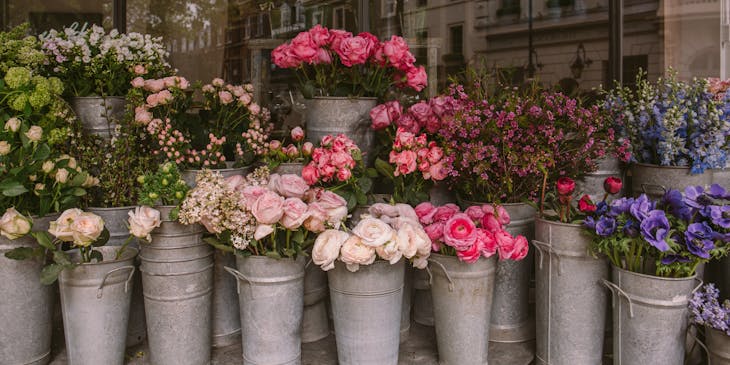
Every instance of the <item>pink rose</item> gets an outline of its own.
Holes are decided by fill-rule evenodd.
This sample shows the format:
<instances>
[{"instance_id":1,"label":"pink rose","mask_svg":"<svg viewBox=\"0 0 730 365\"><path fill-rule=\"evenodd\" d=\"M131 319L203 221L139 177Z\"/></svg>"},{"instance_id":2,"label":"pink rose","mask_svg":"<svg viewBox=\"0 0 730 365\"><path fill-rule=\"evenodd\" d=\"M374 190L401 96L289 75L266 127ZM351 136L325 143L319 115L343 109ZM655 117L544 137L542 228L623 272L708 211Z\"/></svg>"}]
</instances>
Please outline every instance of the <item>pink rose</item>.
<instances>
[{"instance_id":1,"label":"pink rose","mask_svg":"<svg viewBox=\"0 0 730 365\"><path fill-rule=\"evenodd\" d=\"M250 104L252 100L252 98L251 94L247 93L245 93L239 97L238 100L241 104L246 105L246 106Z\"/></svg>"},{"instance_id":2,"label":"pink rose","mask_svg":"<svg viewBox=\"0 0 730 365\"><path fill-rule=\"evenodd\" d=\"M177 80L178 79L174 76L170 76L163 78L164 84L165 82L165 87L168 88L176 86Z\"/></svg>"},{"instance_id":3,"label":"pink rose","mask_svg":"<svg viewBox=\"0 0 730 365\"><path fill-rule=\"evenodd\" d=\"M151 92L156 93L160 91L165 88L164 80L160 79L152 79L148 80L144 80L144 89Z\"/></svg>"},{"instance_id":4,"label":"pink rose","mask_svg":"<svg viewBox=\"0 0 730 365\"><path fill-rule=\"evenodd\" d=\"M305 180L308 185L312 185L316 184L319 179L319 174L317 169L314 165L314 163L310 163L303 167L302 174L303 179Z\"/></svg>"},{"instance_id":5,"label":"pink rose","mask_svg":"<svg viewBox=\"0 0 730 365\"><path fill-rule=\"evenodd\" d=\"M337 171L337 172L336 176L339 181L344 182L349 180L352 176L351 170L347 168L342 168Z\"/></svg>"},{"instance_id":6,"label":"pink rose","mask_svg":"<svg viewBox=\"0 0 730 365\"><path fill-rule=\"evenodd\" d=\"M252 213L259 224L270 225L277 223L283 215L283 208L284 198L278 195L277 193L267 190L254 202L251 208Z\"/></svg>"},{"instance_id":7,"label":"pink rose","mask_svg":"<svg viewBox=\"0 0 730 365\"><path fill-rule=\"evenodd\" d=\"M436 164L431 165L429 169L429 173L432 180L437 181L441 181L445 179L448 177L448 173L444 165L444 161L441 161Z\"/></svg>"},{"instance_id":8,"label":"pink rose","mask_svg":"<svg viewBox=\"0 0 730 365\"><path fill-rule=\"evenodd\" d=\"M134 116L135 121L141 124L146 125L151 121L153 117L152 114L143 107L137 107L135 110L135 118Z\"/></svg>"},{"instance_id":9,"label":"pink rose","mask_svg":"<svg viewBox=\"0 0 730 365\"><path fill-rule=\"evenodd\" d=\"M336 53L338 54L343 65L347 67L351 67L354 65L364 64L372 51L372 46L368 40L358 36L347 38L343 39L336 50L335 48Z\"/></svg>"},{"instance_id":10,"label":"pink rose","mask_svg":"<svg viewBox=\"0 0 730 365\"><path fill-rule=\"evenodd\" d=\"M310 35L311 40L316 46L320 47L324 46L328 44L330 39L330 33L328 29L317 24L308 31Z\"/></svg>"},{"instance_id":11,"label":"pink rose","mask_svg":"<svg viewBox=\"0 0 730 365\"><path fill-rule=\"evenodd\" d=\"M424 126L426 130L430 133L434 134L438 132L441 128L441 124L442 124L440 119L434 115L434 116L429 117Z\"/></svg>"},{"instance_id":12,"label":"pink rose","mask_svg":"<svg viewBox=\"0 0 730 365\"><path fill-rule=\"evenodd\" d=\"M376 258L375 248L364 243L359 236L353 235L348 238L343 244L340 250L340 260L347 265L346 266L349 271L354 272L358 270L360 265L368 265L374 262Z\"/></svg>"},{"instance_id":13,"label":"pink rose","mask_svg":"<svg viewBox=\"0 0 730 365\"><path fill-rule=\"evenodd\" d=\"M448 245L455 248L457 250L465 250L475 243L477 236L477 228L469 216L463 213L455 213L450 219L446 221L444 229L444 236L443 241Z\"/></svg>"},{"instance_id":14,"label":"pink rose","mask_svg":"<svg viewBox=\"0 0 730 365\"><path fill-rule=\"evenodd\" d=\"M529 245L527 240L523 235L518 235L514 240L514 248L511 256L510 257L511 260L518 261L524 259L527 255L529 251Z\"/></svg>"},{"instance_id":15,"label":"pink rose","mask_svg":"<svg viewBox=\"0 0 730 365\"><path fill-rule=\"evenodd\" d=\"M436 208L436 212L435 212L433 217L434 221L439 221L443 222L448 220L456 213L460 212L460 208L455 204L449 203L442 206Z\"/></svg>"},{"instance_id":16,"label":"pink rose","mask_svg":"<svg viewBox=\"0 0 730 365\"><path fill-rule=\"evenodd\" d=\"M409 150L404 150L399 154L394 162L397 164L397 168L395 172L394 171L395 176L401 175L406 175L411 173L415 171L417 167L417 156L416 152Z\"/></svg>"},{"instance_id":17,"label":"pink rose","mask_svg":"<svg viewBox=\"0 0 730 365\"><path fill-rule=\"evenodd\" d=\"M335 260L339 257L341 248L344 243L350 236L348 233L341 231L329 229L319 234L315 240L312 251L312 260L314 264L320 266L324 272L333 269Z\"/></svg>"},{"instance_id":18,"label":"pink rose","mask_svg":"<svg viewBox=\"0 0 730 365\"><path fill-rule=\"evenodd\" d=\"M372 33L366 32L362 32L357 35L357 36L362 38L366 40L368 43L368 47L369 51L368 56L369 57L374 54L374 53L379 46L380 42L378 38L374 35Z\"/></svg>"},{"instance_id":19,"label":"pink rose","mask_svg":"<svg viewBox=\"0 0 730 365\"><path fill-rule=\"evenodd\" d=\"M292 47L285 43L278 46L272 51L271 55L272 61L277 67L284 68L294 68L300 65L301 61L294 56L291 52L290 48Z\"/></svg>"},{"instance_id":20,"label":"pink rose","mask_svg":"<svg viewBox=\"0 0 730 365\"><path fill-rule=\"evenodd\" d=\"M486 229L493 232L501 231L502 230L502 226L494 214L491 214L485 213L481 220L481 224L482 228Z\"/></svg>"},{"instance_id":21,"label":"pink rose","mask_svg":"<svg viewBox=\"0 0 730 365\"><path fill-rule=\"evenodd\" d=\"M432 203L428 202L422 202L415 207L415 212L419 219L420 223L425 225L433 223L433 217L436 212L436 207Z\"/></svg>"},{"instance_id":22,"label":"pink rose","mask_svg":"<svg viewBox=\"0 0 730 365\"><path fill-rule=\"evenodd\" d=\"M166 104L170 101L173 100L173 96L171 92L170 91L165 89L165 90L160 91L157 95L159 95L157 99L159 104Z\"/></svg>"},{"instance_id":23,"label":"pink rose","mask_svg":"<svg viewBox=\"0 0 730 365\"><path fill-rule=\"evenodd\" d=\"M395 121L398 128L403 130L412 134L418 133L420 130L420 126L418 122L414 117L409 114L405 114Z\"/></svg>"},{"instance_id":24,"label":"pink rose","mask_svg":"<svg viewBox=\"0 0 730 365\"><path fill-rule=\"evenodd\" d=\"M496 208L496 212L497 218L502 225L507 225L510 223L511 219L509 214L503 206L499 205Z\"/></svg>"},{"instance_id":25,"label":"pink rose","mask_svg":"<svg viewBox=\"0 0 730 365\"><path fill-rule=\"evenodd\" d=\"M478 241L476 241L470 246L469 246L464 250L457 250L456 254L459 260L463 262L471 264L476 262L480 258L481 254L480 246Z\"/></svg>"},{"instance_id":26,"label":"pink rose","mask_svg":"<svg viewBox=\"0 0 730 365\"><path fill-rule=\"evenodd\" d=\"M190 83L189 82L186 78L182 77L177 77L176 75L176 80L180 89L185 90L189 87Z\"/></svg>"},{"instance_id":27,"label":"pink rose","mask_svg":"<svg viewBox=\"0 0 730 365\"><path fill-rule=\"evenodd\" d=\"M481 252L484 257L490 257L496 253L498 249L498 245L494 235L490 232L481 228L477 228L477 239Z\"/></svg>"},{"instance_id":28,"label":"pink rose","mask_svg":"<svg viewBox=\"0 0 730 365\"><path fill-rule=\"evenodd\" d=\"M494 233L495 238L498 246L498 251L500 259L503 260L509 259L514 255L515 247L515 239L506 231L502 230Z\"/></svg>"},{"instance_id":29,"label":"pink rose","mask_svg":"<svg viewBox=\"0 0 730 365\"><path fill-rule=\"evenodd\" d=\"M463 212L466 214L473 220L476 221L481 221L482 218L485 214L483 210L482 211L481 206L470 206Z\"/></svg>"},{"instance_id":30,"label":"pink rose","mask_svg":"<svg viewBox=\"0 0 730 365\"><path fill-rule=\"evenodd\" d=\"M427 75L424 67L422 66L412 68L406 72L406 76L407 80L406 84L413 89L420 92L424 88L427 86Z\"/></svg>"},{"instance_id":31,"label":"pink rose","mask_svg":"<svg viewBox=\"0 0 730 365\"><path fill-rule=\"evenodd\" d=\"M241 193L245 200L246 206L251 211L253 206L258 199L260 197L265 194L269 190L264 187L260 186L249 186L244 187Z\"/></svg>"},{"instance_id":32,"label":"pink rose","mask_svg":"<svg viewBox=\"0 0 730 365\"><path fill-rule=\"evenodd\" d=\"M313 143L309 142L305 142L302 146L302 154L305 156L311 156L314 149L314 147Z\"/></svg>"},{"instance_id":33,"label":"pink rose","mask_svg":"<svg viewBox=\"0 0 730 365\"><path fill-rule=\"evenodd\" d=\"M352 37L352 33L343 30L335 29L329 30L330 39L329 37L330 48L335 51L340 48L340 43L345 39Z\"/></svg>"},{"instance_id":34,"label":"pink rose","mask_svg":"<svg viewBox=\"0 0 730 365\"><path fill-rule=\"evenodd\" d=\"M309 186L303 178L297 175L291 174L287 174L279 176L278 174L271 174L269 188L270 188L286 198L302 198L304 194L309 188ZM276 178L272 177L276 176Z\"/></svg>"},{"instance_id":35,"label":"pink rose","mask_svg":"<svg viewBox=\"0 0 730 365\"><path fill-rule=\"evenodd\" d=\"M410 53L409 48L404 39L401 37L393 35L390 40L383 42L383 54L395 68L396 67L402 71L405 71L413 67L413 62L415 62L415 57Z\"/></svg>"},{"instance_id":36,"label":"pink rose","mask_svg":"<svg viewBox=\"0 0 730 365\"><path fill-rule=\"evenodd\" d=\"M424 101L419 102L413 105L409 108L409 113L418 121L421 126L425 125L428 118L432 116L432 112L430 107L428 103Z\"/></svg>"},{"instance_id":37,"label":"pink rose","mask_svg":"<svg viewBox=\"0 0 730 365\"><path fill-rule=\"evenodd\" d=\"M375 130L381 130L386 128L391 125L392 120L391 120L387 110L387 106L384 104L379 104L370 111L371 124L371 128Z\"/></svg>"},{"instance_id":38,"label":"pink rose","mask_svg":"<svg viewBox=\"0 0 730 365\"><path fill-rule=\"evenodd\" d=\"M327 213L325 209L317 202L309 203L307 212L308 218L304 221L303 226L309 231L316 233L323 232L325 229L325 223L327 219Z\"/></svg>"},{"instance_id":39,"label":"pink rose","mask_svg":"<svg viewBox=\"0 0 730 365\"><path fill-rule=\"evenodd\" d=\"M160 212L153 208L146 206L140 206L142 207L137 207L133 210L128 212L128 222L130 234L140 239L144 239L148 242L151 242L151 231L160 226L161 222Z\"/></svg>"},{"instance_id":40,"label":"pink rose","mask_svg":"<svg viewBox=\"0 0 730 365\"><path fill-rule=\"evenodd\" d=\"M231 103L233 100L233 96L230 92L226 91L220 91L218 94L221 103L225 105Z\"/></svg>"},{"instance_id":41,"label":"pink rose","mask_svg":"<svg viewBox=\"0 0 730 365\"><path fill-rule=\"evenodd\" d=\"M317 56L317 47L314 42L310 33L306 32L301 32L291 40L290 49L293 55L302 61L310 64L314 62Z\"/></svg>"},{"instance_id":42,"label":"pink rose","mask_svg":"<svg viewBox=\"0 0 730 365\"><path fill-rule=\"evenodd\" d=\"M155 107L159 104L160 104L159 96L157 93L153 93L153 94L148 95L146 99L146 103L151 107Z\"/></svg>"},{"instance_id":43,"label":"pink rose","mask_svg":"<svg viewBox=\"0 0 730 365\"><path fill-rule=\"evenodd\" d=\"M280 221L281 225L290 230L296 230L301 226L308 217L308 205L298 198L287 198L283 204L283 215Z\"/></svg>"},{"instance_id":44,"label":"pink rose","mask_svg":"<svg viewBox=\"0 0 730 365\"><path fill-rule=\"evenodd\" d=\"M315 58L313 62L315 64L329 64L333 61L331 57L330 52L325 49L321 48L319 48L318 50L317 48L317 53Z\"/></svg>"},{"instance_id":45,"label":"pink rose","mask_svg":"<svg viewBox=\"0 0 730 365\"><path fill-rule=\"evenodd\" d=\"M144 87L145 83L144 79L140 77L135 77L131 82L132 87L135 88L140 88Z\"/></svg>"},{"instance_id":46,"label":"pink rose","mask_svg":"<svg viewBox=\"0 0 730 365\"><path fill-rule=\"evenodd\" d=\"M225 83L225 81L221 78L214 78L211 82L212 85L218 87L222 87Z\"/></svg>"},{"instance_id":47,"label":"pink rose","mask_svg":"<svg viewBox=\"0 0 730 365\"><path fill-rule=\"evenodd\" d=\"M273 225L260 224L256 226L254 234L254 239L256 240L260 240L266 237L275 231Z\"/></svg>"},{"instance_id":48,"label":"pink rose","mask_svg":"<svg viewBox=\"0 0 730 365\"><path fill-rule=\"evenodd\" d=\"M439 117L445 114L450 105L446 97L442 96L438 96L430 99L430 104L432 112Z\"/></svg>"},{"instance_id":49,"label":"pink rose","mask_svg":"<svg viewBox=\"0 0 730 365\"><path fill-rule=\"evenodd\" d=\"M343 206L347 206L347 201L339 195L331 191L327 190L321 190L317 197L317 202L325 209L335 209Z\"/></svg>"},{"instance_id":50,"label":"pink rose","mask_svg":"<svg viewBox=\"0 0 730 365\"><path fill-rule=\"evenodd\" d=\"M246 180L244 176L240 175L234 175L227 178L225 178L224 183L227 189L231 190L232 191L236 191L246 186Z\"/></svg>"},{"instance_id":51,"label":"pink rose","mask_svg":"<svg viewBox=\"0 0 730 365\"><path fill-rule=\"evenodd\" d=\"M435 164L439 162L443 157L444 154L443 149L437 146L432 146L431 149L430 147L426 156L428 160L431 164Z\"/></svg>"},{"instance_id":52,"label":"pink rose","mask_svg":"<svg viewBox=\"0 0 730 365\"><path fill-rule=\"evenodd\" d=\"M305 135L304 130L300 127L298 126L292 129L290 134L293 141L298 142L303 140Z\"/></svg>"}]
</instances>

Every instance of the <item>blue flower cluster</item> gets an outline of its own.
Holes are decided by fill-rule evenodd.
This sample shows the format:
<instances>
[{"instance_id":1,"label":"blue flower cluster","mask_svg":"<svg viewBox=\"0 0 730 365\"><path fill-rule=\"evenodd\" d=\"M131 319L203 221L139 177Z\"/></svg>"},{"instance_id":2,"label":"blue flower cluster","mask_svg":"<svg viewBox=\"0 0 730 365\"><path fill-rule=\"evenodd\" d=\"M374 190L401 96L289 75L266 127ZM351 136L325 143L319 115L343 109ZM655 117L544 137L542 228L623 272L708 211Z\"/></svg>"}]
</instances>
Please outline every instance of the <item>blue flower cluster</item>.
<instances>
[{"instance_id":1,"label":"blue flower cluster","mask_svg":"<svg viewBox=\"0 0 730 365\"><path fill-rule=\"evenodd\" d=\"M637 80L637 89L617 88L608 95L604 106L615 119L624 126L624 131L632 144L632 161L667 166L689 166L693 174L698 174L709 168L723 168L730 153L727 138L730 133L730 99L716 100L713 94L707 91L707 81L703 79L696 79L690 82L677 81L675 73L670 72L669 76L654 83L649 83L641 74Z\"/></svg>"},{"instance_id":2,"label":"blue flower cluster","mask_svg":"<svg viewBox=\"0 0 730 365\"><path fill-rule=\"evenodd\" d=\"M675 265L666 274L674 276L693 273L697 263L720 257L727 253L730 236L730 194L720 185L714 184L708 189L698 186L688 186L683 194L676 190L669 190L660 201L652 201L644 194L636 198L621 198L596 209L595 215L586 217L583 224L596 236L594 249L609 256L615 265L629 269L639 270L647 258L657 260L657 272L662 272L663 266Z\"/></svg>"},{"instance_id":3,"label":"blue flower cluster","mask_svg":"<svg viewBox=\"0 0 730 365\"><path fill-rule=\"evenodd\" d=\"M730 337L730 301L726 301L720 305L719 300L719 290L711 283L705 285L699 290L694 293L689 301L690 318L693 323L702 326L706 326L724 332Z\"/></svg>"}]
</instances>

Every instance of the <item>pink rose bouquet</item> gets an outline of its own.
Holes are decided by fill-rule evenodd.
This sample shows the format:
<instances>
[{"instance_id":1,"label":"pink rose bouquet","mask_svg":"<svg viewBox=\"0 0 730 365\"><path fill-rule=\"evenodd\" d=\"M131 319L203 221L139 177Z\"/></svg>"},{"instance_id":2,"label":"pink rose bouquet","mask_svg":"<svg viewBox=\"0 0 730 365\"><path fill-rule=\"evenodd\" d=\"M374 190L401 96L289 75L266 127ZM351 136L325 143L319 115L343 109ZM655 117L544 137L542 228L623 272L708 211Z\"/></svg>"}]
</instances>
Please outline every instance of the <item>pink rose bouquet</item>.
<instances>
[{"instance_id":1,"label":"pink rose bouquet","mask_svg":"<svg viewBox=\"0 0 730 365\"><path fill-rule=\"evenodd\" d=\"M320 25L316 25L309 30L300 33L289 42L276 47L271 53L272 61L278 68L294 70L302 86L302 92L306 97L321 96L367 96L381 97L394 86L400 88L420 91L427 85L427 77L424 66L415 66L415 58L403 38L393 35L389 40L381 41L371 33L364 32L354 36L350 33L342 30L325 28Z\"/></svg>"},{"instance_id":2,"label":"pink rose bouquet","mask_svg":"<svg viewBox=\"0 0 730 365\"><path fill-rule=\"evenodd\" d=\"M273 257L295 257L302 254L313 239L313 235L324 231L329 228L338 229L347 217L346 202L336 194L317 188L311 188L300 176L288 174L283 175L269 174L267 167L262 167L246 177L238 176L224 178L218 173L205 169L198 175L196 187L192 189L182 204L179 219L183 224L201 223L212 236L205 240L214 246L225 251L246 251L251 254Z\"/></svg>"},{"instance_id":3,"label":"pink rose bouquet","mask_svg":"<svg viewBox=\"0 0 730 365\"><path fill-rule=\"evenodd\" d=\"M328 135L322 138L319 147L313 149L310 162L303 168L302 176L309 185L322 187L335 192L344 198L347 202L348 209L353 209L356 204L367 204L367 196L372 186L372 178L378 175L375 169L365 167L360 149L353 141L343 134L335 136Z\"/></svg>"},{"instance_id":4,"label":"pink rose bouquet","mask_svg":"<svg viewBox=\"0 0 730 365\"><path fill-rule=\"evenodd\" d=\"M445 255L456 256L462 261L468 263L474 263L482 256L488 258L498 253L500 259L521 260L527 256L529 247L526 237L519 235L514 237L503 228L510 223L509 213L501 206L495 205L470 206L462 212L457 205L451 204L436 207L427 201L416 206L415 211L420 223L424 225L424 229L433 243L432 250Z\"/></svg>"},{"instance_id":5,"label":"pink rose bouquet","mask_svg":"<svg viewBox=\"0 0 730 365\"><path fill-rule=\"evenodd\" d=\"M431 240L418 221L415 211L411 206L404 204L391 205L379 203L371 206L368 214L362 215L360 220L350 233L334 229L329 229L319 234L314 243L312 254L312 259L314 263L321 266L323 270L327 271L333 268L337 260L345 264L348 270L354 272L358 270L360 265L369 265L379 258L394 264L404 258L411 261L415 267L422 269L426 267L432 244Z\"/></svg>"}]
</instances>

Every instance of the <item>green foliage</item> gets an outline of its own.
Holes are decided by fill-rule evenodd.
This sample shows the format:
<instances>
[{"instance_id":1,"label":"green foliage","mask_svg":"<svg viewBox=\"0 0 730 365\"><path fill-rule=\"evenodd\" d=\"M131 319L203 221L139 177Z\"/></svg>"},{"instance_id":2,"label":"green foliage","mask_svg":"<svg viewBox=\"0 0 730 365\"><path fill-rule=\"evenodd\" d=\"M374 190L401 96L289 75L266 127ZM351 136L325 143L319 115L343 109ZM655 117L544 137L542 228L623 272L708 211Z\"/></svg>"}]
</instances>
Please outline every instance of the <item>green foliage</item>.
<instances>
[{"instance_id":1,"label":"green foliage","mask_svg":"<svg viewBox=\"0 0 730 365\"><path fill-rule=\"evenodd\" d=\"M139 204L152 206L159 205L172 205L179 206L184 199L189 189L184 180L182 180L180 173L176 165L171 162L167 162L159 166L158 171L148 173L139 177L137 182L141 185L138 193L139 199Z\"/></svg>"}]
</instances>

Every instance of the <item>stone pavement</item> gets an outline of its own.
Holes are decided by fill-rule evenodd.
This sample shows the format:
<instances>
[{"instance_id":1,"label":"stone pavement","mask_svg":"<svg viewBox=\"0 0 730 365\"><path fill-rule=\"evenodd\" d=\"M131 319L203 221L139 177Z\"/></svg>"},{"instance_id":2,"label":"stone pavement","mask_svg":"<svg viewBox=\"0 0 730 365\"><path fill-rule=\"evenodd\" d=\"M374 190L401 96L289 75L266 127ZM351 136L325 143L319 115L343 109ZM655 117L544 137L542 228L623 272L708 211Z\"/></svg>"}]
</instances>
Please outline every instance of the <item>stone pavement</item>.
<instances>
[{"instance_id":1,"label":"stone pavement","mask_svg":"<svg viewBox=\"0 0 730 365\"><path fill-rule=\"evenodd\" d=\"M408 340L400 345L399 365L438 365L438 361L435 336L433 327L424 326L413 322ZM520 344L490 344L490 365L530 365L533 359L534 341ZM302 365L337 365L336 346L334 336L330 336L316 343L302 344ZM240 343L227 347L213 350L211 365L233 365L242 363ZM146 360L146 345L142 345L128 350L128 358L127 365L151 365ZM50 365L67 365L65 349L59 349Z\"/></svg>"}]
</instances>

